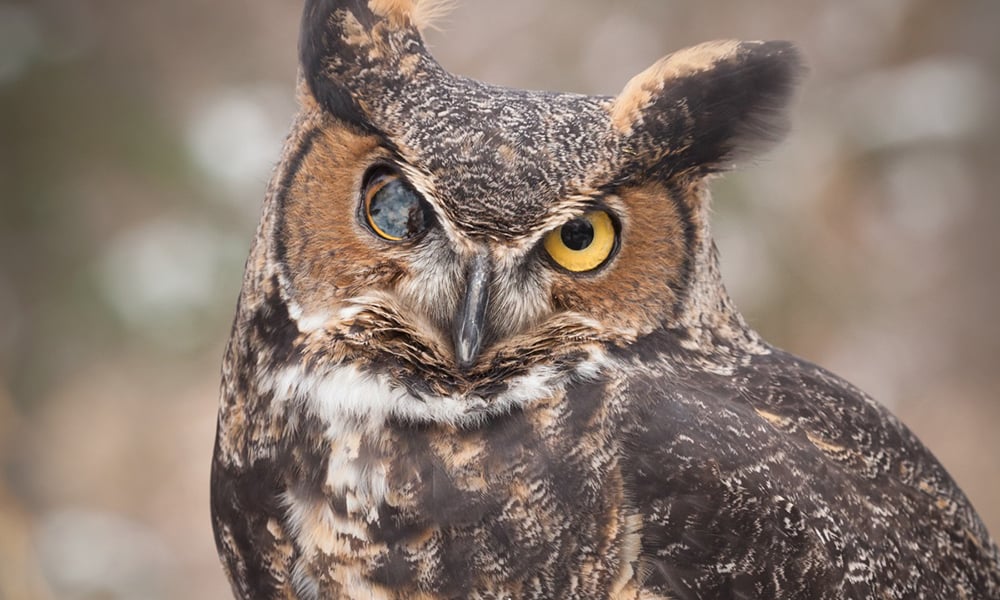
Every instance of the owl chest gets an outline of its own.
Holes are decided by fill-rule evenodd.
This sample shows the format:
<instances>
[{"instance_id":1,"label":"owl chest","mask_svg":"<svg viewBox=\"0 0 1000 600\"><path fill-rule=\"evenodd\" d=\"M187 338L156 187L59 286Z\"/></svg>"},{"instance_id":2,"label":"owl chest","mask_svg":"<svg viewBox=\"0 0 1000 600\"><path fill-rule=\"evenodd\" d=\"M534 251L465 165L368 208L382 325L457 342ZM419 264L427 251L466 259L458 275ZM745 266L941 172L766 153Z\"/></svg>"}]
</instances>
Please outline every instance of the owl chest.
<instances>
[{"instance_id":1,"label":"owl chest","mask_svg":"<svg viewBox=\"0 0 1000 600\"><path fill-rule=\"evenodd\" d=\"M327 426L318 436L317 472L307 478L313 488L289 489L288 524L300 549L300 585L315 590L320 598L334 590L343 597L412 597L419 593L439 597L582 598L607 597L612 590L622 587L637 534L626 507L616 452L605 423L598 420L576 420L566 413L562 395L468 431L444 426L411 426L388 423L376 429Z\"/></svg>"}]
</instances>

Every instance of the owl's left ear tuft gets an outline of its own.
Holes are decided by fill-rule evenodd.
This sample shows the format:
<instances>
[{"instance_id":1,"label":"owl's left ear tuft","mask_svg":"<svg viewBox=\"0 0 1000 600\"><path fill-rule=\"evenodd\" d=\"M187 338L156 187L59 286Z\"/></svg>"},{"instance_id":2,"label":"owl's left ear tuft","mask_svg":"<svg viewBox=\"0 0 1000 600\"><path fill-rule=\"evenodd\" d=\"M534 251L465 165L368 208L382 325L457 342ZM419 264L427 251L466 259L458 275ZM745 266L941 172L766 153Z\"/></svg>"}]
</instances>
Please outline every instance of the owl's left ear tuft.
<instances>
[{"instance_id":1,"label":"owl's left ear tuft","mask_svg":"<svg viewBox=\"0 0 1000 600\"><path fill-rule=\"evenodd\" d=\"M669 55L630 81L611 107L611 117L615 126L626 138L629 154L645 160L644 168L657 167L675 173L707 174L732 168L736 162L765 151L782 139L789 129L787 106L805 70L800 54L790 42L753 42L723 41L705 43Z\"/></svg>"}]
</instances>

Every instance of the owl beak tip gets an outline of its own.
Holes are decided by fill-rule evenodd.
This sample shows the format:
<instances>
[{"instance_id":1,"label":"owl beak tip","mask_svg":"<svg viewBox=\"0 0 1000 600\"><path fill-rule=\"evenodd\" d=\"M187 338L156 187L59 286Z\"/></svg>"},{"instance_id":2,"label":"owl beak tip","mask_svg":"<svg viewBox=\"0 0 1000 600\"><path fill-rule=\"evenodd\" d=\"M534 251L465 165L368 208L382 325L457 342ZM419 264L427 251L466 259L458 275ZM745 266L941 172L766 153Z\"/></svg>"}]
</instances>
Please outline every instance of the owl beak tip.
<instances>
[{"instance_id":1,"label":"owl beak tip","mask_svg":"<svg viewBox=\"0 0 1000 600\"><path fill-rule=\"evenodd\" d=\"M454 345L454 350L456 362L461 371L467 371L475 364L479 356L482 344L482 322L481 317L477 319L475 315L468 315L463 312L455 332Z\"/></svg>"},{"instance_id":2,"label":"owl beak tip","mask_svg":"<svg viewBox=\"0 0 1000 600\"><path fill-rule=\"evenodd\" d=\"M475 364L479 354L479 350L477 341L469 340L466 344L461 341L457 341L455 351L457 364L460 370L467 371Z\"/></svg>"}]
</instances>

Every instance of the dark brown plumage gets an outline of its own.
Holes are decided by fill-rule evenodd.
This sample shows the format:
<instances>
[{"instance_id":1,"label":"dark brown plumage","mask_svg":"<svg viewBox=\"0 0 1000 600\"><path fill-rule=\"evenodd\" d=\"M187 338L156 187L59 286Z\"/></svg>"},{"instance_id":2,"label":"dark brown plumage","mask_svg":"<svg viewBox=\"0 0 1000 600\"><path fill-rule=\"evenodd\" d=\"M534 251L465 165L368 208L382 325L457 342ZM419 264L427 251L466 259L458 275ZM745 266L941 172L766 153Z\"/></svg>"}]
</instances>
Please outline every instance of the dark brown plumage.
<instances>
[{"instance_id":1,"label":"dark brown plumage","mask_svg":"<svg viewBox=\"0 0 1000 600\"><path fill-rule=\"evenodd\" d=\"M301 108L270 189L250 258L223 370L222 400L212 477L212 519L220 555L238 598L579 598L583 599L794 598L811 599L1000 598L998 550L962 493L921 443L883 408L838 377L765 344L742 320L723 289L709 232L707 177L778 140L784 129L783 108L802 69L795 49L783 42L716 42L677 52L635 78L617 98L505 90L450 75L428 56L415 25L427 4L407 0L308 0L303 18Z\"/></svg>"}]
</instances>

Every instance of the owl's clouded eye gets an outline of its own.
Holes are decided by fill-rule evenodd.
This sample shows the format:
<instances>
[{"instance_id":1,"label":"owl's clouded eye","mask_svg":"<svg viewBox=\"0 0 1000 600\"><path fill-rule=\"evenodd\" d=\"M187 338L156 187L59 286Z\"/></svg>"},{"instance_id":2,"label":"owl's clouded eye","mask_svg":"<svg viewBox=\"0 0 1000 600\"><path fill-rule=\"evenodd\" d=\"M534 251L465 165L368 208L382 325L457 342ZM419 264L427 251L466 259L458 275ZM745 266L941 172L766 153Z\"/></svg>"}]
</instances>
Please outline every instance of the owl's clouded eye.
<instances>
[{"instance_id":1,"label":"owl's clouded eye","mask_svg":"<svg viewBox=\"0 0 1000 600\"><path fill-rule=\"evenodd\" d=\"M559 266L571 272L580 273L592 271L606 264L613 254L618 245L618 235L615 223L611 215L604 210L594 210L572 220L547 235L544 240L544 247L550 258Z\"/></svg>"},{"instance_id":2,"label":"owl's clouded eye","mask_svg":"<svg viewBox=\"0 0 1000 600\"><path fill-rule=\"evenodd\" d=\"M365 223L377 236L390 241L401 241L416 238L430 227L434 219L432 210L420 194L398 174L386 169L378 169L367 178L364 188L362 209Z\"/></svg>"}]
</instances>

